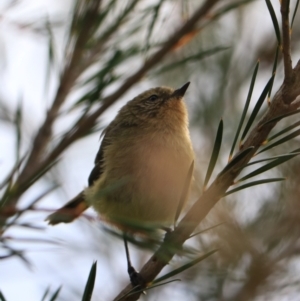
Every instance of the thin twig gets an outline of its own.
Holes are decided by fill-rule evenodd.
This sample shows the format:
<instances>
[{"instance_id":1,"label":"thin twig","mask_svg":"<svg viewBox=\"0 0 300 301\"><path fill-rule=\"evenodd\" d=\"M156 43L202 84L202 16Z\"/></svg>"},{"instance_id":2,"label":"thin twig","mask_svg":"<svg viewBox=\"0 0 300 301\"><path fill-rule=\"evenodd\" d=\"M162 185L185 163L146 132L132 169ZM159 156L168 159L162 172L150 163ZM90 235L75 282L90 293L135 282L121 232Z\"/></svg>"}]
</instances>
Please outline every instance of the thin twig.
<instances>
[{"instance_id":1,"label":"thin twig","mask_svg":"<svg viewBox=\"0 0 300 301\"><path fill-rule=\"evenodd\" d=\"M69 132L65 136L60 142L40 165L40 168L47 165L54 160L59 157L62 152L71 144L78 139L86 134L95 124L99 116L109 107L115 102L131 87L143 77L145 73L161 61L165 55L171 51L174 46L184 36L193 30L200 18L204 17L208 12L219 0L207 0L202 7L200 7L188 21L165 42L161 49L156 52L153 56L148 59L138 71L128 78L118 90L104 99L102 105L93 113L81 119L79 123Z\"/></svg>"}]
</instances>

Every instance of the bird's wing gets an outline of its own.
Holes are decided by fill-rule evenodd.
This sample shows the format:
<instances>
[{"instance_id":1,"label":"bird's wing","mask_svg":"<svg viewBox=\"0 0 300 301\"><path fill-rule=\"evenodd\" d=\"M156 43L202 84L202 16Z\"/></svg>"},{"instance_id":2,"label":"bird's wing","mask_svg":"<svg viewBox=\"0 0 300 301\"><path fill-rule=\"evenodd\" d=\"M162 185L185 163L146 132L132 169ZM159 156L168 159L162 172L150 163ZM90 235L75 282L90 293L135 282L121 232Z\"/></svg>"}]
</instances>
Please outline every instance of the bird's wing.
<instances>
[{"instance_id":1,"label":"bird's wing","mask_svg":"<svg viewBox=\"0 0 300 301\"><path fill-rule=\"evenodd\" d=\"M84 193L82 190L78 195L68 202L62 207L47 217L46 220L49 224L54 225L60 223L69 223L81 215L89 206L85 200ZM103 161L103 155L105 147L110 144L110 134L113 130L114 126L111 123L104 131L104 136L98 152L95 159L95 165L89 176L88 180L89 186L92 186L95 181L100 177L103 171L102 163Z\"/></svg>"},{"instance_id":2,"label":"bird's wing","mask_svg":"<svg viewBox=\"0 0 300 301\"><path fill-rule=\"evenodd\" d=\"M103 139L97 154L94 162L95 164L89 176L88 181L89 186L92 186L95 181L100 178L100 177L103 172L103 164L104 149L111 143L111 139L110 138L114 128L113 123L112 123L103 131L102 135L104 135Z\"/></svg>"}]
</instances>

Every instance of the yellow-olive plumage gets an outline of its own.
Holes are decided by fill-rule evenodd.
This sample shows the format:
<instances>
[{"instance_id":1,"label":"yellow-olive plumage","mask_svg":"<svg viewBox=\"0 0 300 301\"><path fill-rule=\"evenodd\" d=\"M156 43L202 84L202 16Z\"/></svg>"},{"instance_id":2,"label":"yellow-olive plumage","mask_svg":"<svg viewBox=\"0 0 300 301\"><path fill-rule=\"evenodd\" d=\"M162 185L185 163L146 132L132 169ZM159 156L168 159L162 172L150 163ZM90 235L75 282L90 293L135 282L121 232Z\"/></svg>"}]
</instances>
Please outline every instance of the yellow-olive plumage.
<instances>
[{"instance_id":1,"label":"yellow-olive plumage","mask_svg":"<svg viewBox=\"0 0 300 301\"><path fill-rule=\"evenodd\" d=\"M139 95L127 103L120 111L104 132L104 137L95 161L95 167L89 178L89 186L81 193L65 206L50 216L48 220L52 224L60 222L69 222L89 205L93 206L102 218L117 225L122 228L128 228L128 224L150 224L158 227L168 225L173 222L188 172L194 158L188 127L188 117L186 107L183 100L183 96L189 83L177 90L166 87L153 88Z\"/></svg>"}]
</instances>

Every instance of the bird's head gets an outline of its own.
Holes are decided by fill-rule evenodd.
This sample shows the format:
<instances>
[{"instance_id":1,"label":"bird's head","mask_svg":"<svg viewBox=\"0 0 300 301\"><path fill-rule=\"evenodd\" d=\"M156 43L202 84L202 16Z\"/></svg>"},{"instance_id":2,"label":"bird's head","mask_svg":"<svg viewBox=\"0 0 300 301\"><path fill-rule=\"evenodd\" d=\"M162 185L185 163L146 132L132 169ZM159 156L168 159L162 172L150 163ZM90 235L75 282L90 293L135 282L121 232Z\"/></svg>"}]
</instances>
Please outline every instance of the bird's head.
<instances>
[{"instance_id":1,"label":"bird's head","mask_svg":"<svg viewBox=\"0 0 300 301\"><path fill-rule=\"evenodd\" d=\"M158 87L150 89L140 94L130 101L121 109L120 114L123 120L126 118L128 120L135 121L139 123L145 123L154 125L155 123L160 122L168 123L179 120L185 123L187 122L187 114L185 105L183 99L185 93L190 83L190 81L177 90L167 87Z\"/></svg>"}]
</instances>

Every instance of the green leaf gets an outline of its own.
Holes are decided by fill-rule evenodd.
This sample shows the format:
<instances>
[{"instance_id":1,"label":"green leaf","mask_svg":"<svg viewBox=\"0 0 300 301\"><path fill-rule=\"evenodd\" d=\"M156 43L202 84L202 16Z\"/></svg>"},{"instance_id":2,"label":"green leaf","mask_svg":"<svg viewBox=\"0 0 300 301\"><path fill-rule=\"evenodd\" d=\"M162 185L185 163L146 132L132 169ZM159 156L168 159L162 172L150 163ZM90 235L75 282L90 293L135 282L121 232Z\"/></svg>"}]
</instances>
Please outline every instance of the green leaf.
<instances>
[{"instance_id":1,"label":"green leaf","mask_svg":"<svg viewBox=\"0 0 300 301\"><path fill-rule=\"evenodd\" d=\"M192 238L193 237L201 234L217 227L225 223L223 222L218 224L213 226L212 226L197 232L189 236L189 238Z\"/></svg>"},{"instance_id":2,"label":"green leaf","mask_svg":"<svg viewBox=\"0 0 300 301\"><path fill-rule=\"evenodd\" d=\"M211 156L206 174L204 182L204 189L205 189L208 183L210 178L213 171L219 155L220 148L221 148L223 132L223 120L221 119L219 123L219 124L212 153Z\"/></svg>"},{"instance_id":3,"label":"green leaf","mask_svg":"<svg viewBox=\"0 0 300 301\"><path fill-rule=\"evenodd\" d=\"M298 151L297 153L291 154L291 156L287 156L280 158L278 158L269 163L268 163L252 172L245 176L240 179L237 180L237 182L239 182L243 181L260 174L277 166L285 162L298 155Z\"/></svg>"},{"instance_id":4,"label":"green leaf","mask_svg":"<svg viewBox=\"0 0 300 301\"><path fill-rule=\"evenodd\" d=\"M20 159L21 148L22 134L22 99L20 99L16 112L15 119L14 124L15 122L16 130L16 161L17 163Z\"/></svg>"},{"instance_id":5,"label":"green leaf","mask_svg":"<svg viewBox=\"0 0 300 301\"><path fill-rule=\"evenodd\" d=\"M55 301L57 298L59 294L62 287L61 285L55 292L52 296L49 301Z\"/></svg>"},{"instance_id":6,"label":"green leaf","mask_svg":"<svg viewBox=\"0 0 300 301\"><path fill-rule=\"evenodd\" d=\"M7 301L1 291L0 292L0 301Z\"/></svg>"},{"instance_id":7,"label":"green leaf","mask_svg":"<svg viewBox=\"0 0 300 301\"><path fill-rule=\"evenodd\" d=\"M299 121L297 122L296 122L282 130L275 134L269 138L268 137L267 142L269 142L273 140L279 136L280 136L285 133L299 126L300 125L300 121Z\"/></svg>"},{"instance_id":8,"label":"green leaf","mask_svg":"<svg viewBox=\"0 0 300 301\"><path fill-rule=\"evenodd\" d=\"M232 168L239 162L245 158L249 153L253 151L254 147L252 146L244 150L234 157L225 167L219 174L218 177L219 177L224 174Z\"/></svg>"},{"instance_id":9,"label":"green leaf","mask_svg":"<svg viewBox=\"0 0 300 301\"><path fill-rule=\"evenodd\" d=\"M241 130L243 124L247 113L251 98L255 82L259 66L259 61L258 61L255 67L252 77L248 93L246 101L242 114L234 139L229 156L229 162L232 158L232 157L235 147L237 140Z\"/></svg>"},{"instance_id":10,"label":"green leaf","mask_svg":"<svg viewBox=\"0 0 300 301\"><path fill-rule=\"evenodd\" d=\"M271 78L269 80L261 94L251 114L246 126L242 135L241 141L243 141L249 130L259 111L268 93L273 81L274 75L274 73Z\"/></svg>"},{"instance_id":11,"label":"green leaf","mask_svg":"<svg viewBox=\"0 0 300 301\"><path fill-rule=\"evenodd\" d=\"M258 160L250 162L244 167L246 167L259 163L269 161L271 161L275 159L282 158L287 158L294 155L292 154L294 153L289 153L287 154L280 155L278 156L274 156L266 158L265 158ZM300 152L294 152L295 155L295 153L300 154Z\"/></svg>"},{"instance_id":12,"label":"green leaf","mask_svg":"<svg viewBox=\"0 0 300 301\"><path fill-rule=\"evenodd\" d=\"M185 180L184 185L180 198L177 208L174 221L174 229L176 225L176 223L181 212L184 204L187 198L187 194L188 194L192 178L193 174L194 166L194 162L193 160L188 171L188 173Z\"/></svg>"},{"instance_id":13,"label":"green leaf","mask_svg":"<svg viewBox=\"0 0 300 301\"><path fill-rule=\"evenodd\" d=\"M153 8L153 16L151 21L149 25L146 41L146 52L149 49L150 41L151 36L154 28L154 26L158 18L160 9L161 9L162 5L163 4L165 0L160 0L157 5L156 4Z\"/></svg>"},{"instance_id":14,"label":"green leaf","mask_svg":"<svg viewBox=\"0 0 300 301\"><path fill-rule=\"evenodd\" d=\"M82 299L82 301L90 301L92 296L93 291L96 277L97 263L96 261L95 261L92 266L89 274Z\"/></svg>"},{"instance_id":15,"label":"green leaf","mask_svg":"<svg viewBox=\"0 0 300 301\"><path fill-rule=\"evenodd\" d=\"M42 297L41 301L45 301L48 294L49 294L50 288L49 286L48 286L45 291Z\"/></svg>"},{"instance_id":16,"label":"green leaf","mask_svg":"<svg viewBox=\"0 0 300 301\"><path fill-rule=\"evenodd\" d=\"M299 4L299 0L297 0L293 15L291 23L291 30L293 27L293 25L295 17L296 16Z\"/></svg>"},{"instance_id":17,"label":"green leaf","mask_svg":"<svg viewBox=\"0 0 300 301\"><path fill-rule=\"evenodd\" d=\"M286 117L300 113L300 109L297 109L297 110L284 114L278 116L274 118L273 118L266 122L262 125L260 126L262 127L268 124L275 122L277 122Z\"/></svg>"},{"instance_id":18,"label":"green leaf","mask_svg":"<svg viewBox=\"0 0 300 301\"><path fill-rule=\"evenodd\" d=\"M290 140L300 135L300 129L299 129L295 131L281 139L267 146L257 153L258 154L259 154L281 144Z\"/></svg>"},{"instance_id":19,"label":"green leaf","mask_svg":"<svg viewBox=\"0 0 300 301\"><path fill-rule=\"evenodd\" d=\"M272 178L268 179L265 179L251 182L240 186L231 190L230 190L223 195L226 196L227 196L238 191L254 186L268 183L280 181L284 181L286 179L284 178ZM237 182L238 184L238 181Z\"/></svg>"},{"instance_id":20,"label":"green leaf","mask_svg":"<svg viewBox=\"0 0 300 301\"><path fill-rule=\"evenodd\" d=\"M127 293L120 298L115 301L125 300L124 298L138 293L142 293L142 292L150 290L155 288L158 287L174 282L181 281L180 279L175 279L162 283L154 285L151 285L145 288L139 289L137 291L137 287L134 287Z\"/></svg>"},{"instance_id":21,"label":"green leaf","mask_svg":"<svg viewBox=\"0 0 300 301\"><path fill-rule=\"evenodd\" d=\"M233 3L227 4L229 5L224 6L220 9L212 14L213 15L209 17L211 18L206 18L208 19L206 24L204 25L206 26L212 22L226 13L239 7L240 6L247 4L251 2L255 1L257 0L245 0L241 1L238 1Z\"/></svg>"},{"instance_id":22,"label":"green leaf","mask_svg":"<svg viewBox=\"0 0 300 301\"><path fill-rule=\"evenodd\" d=\"M198 263L202 261L216 252L218 250L213 250L209 252L203 255L202 255L196 259L191 261L184 265L168 273L163 276L158 278L153 281L154 284L158 283L176 275L194 266Z\"/></svg>"},{"instance_id":23,"label":"green leaf","mask_svg":"<svg viewBox=\"0 0 300 301\"><path fill-rule=\"evenodd\" d=\"M161 74L163 73L174 69L182 66L190 62L193 62L198 61L205 58L206 57L225 50L229 49L229 47L224 47L221 46L202 51L194 55L189 56L184 58L184 59L172 63L162 67L162 68L152 74L155 75Z\"/></svg>"},{"instance_id":24,"label":"green leaf","mask_svg":"<svg viewBox=\"0 0 300 301\"><path fill-rule=\"evenodd\" d=\"M273 7L270 0L265 0L271 17L275 31L278 43L278 45L281 45L281 38L280 31L278 23L275 12L274 11Z\"/></svg>"},{"instance_id":25,"label":"green leaf","mask_svg":"<svg viewBox=\"0 0 300 301\"><path fill-rule=\"evenodd\" d=\"M276 73L277 68L278 58L280 47L278 44L277 46L274 60L272 74L274 75L273 79L268 95L268 103L270 103L270 99L272 91L273 86Z\"/></svg>"}]
</instances>

